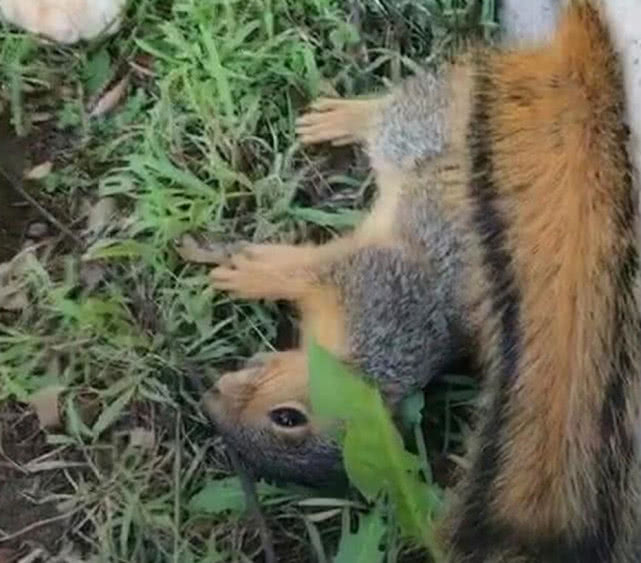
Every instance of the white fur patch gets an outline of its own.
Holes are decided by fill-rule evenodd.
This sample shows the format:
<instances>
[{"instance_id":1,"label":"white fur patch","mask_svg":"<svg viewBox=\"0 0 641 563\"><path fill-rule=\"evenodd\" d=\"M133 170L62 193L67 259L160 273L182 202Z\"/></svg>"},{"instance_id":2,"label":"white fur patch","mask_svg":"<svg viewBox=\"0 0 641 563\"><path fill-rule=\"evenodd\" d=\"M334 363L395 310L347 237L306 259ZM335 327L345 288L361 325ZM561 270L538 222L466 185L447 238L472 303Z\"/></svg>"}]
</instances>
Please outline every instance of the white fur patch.
<instances>
[{"instance_id":1,"label":"white fur patch","mask_svg":"<svg viewBox=\"0 0 641 563\"><path fill-rule=\"evenodd\" d=\"M608 0L603 2L604 10L614 43L620 54L623 66L627 118L631 133L630 148L630 153L635 171L635 179L637 186L641 187L640 175L641 171L641 0Z\"/></svg>"},{"instance_id":2,"label":"white fur patch","mask_svg":"<svg viewBox=\"0 0 641 563\"><path fill-rule=\"evenodd\" d=\"M91 39L104 32L113 33L117 30L120 24L120 13L125 4L126 0L0 0L0 16L6 21L30 32L40 34L48 38L61 43L73 43L81 39Z\"/></svg>"},{"instance_id":3,"label":"white fur patch","mask_svg":"<svg viewBox=\"0 0 641 563\"><path fill-rule=\"evenodd\" d=\"M503 40L507 45L534 43L542 41L551 36L555 29L560 9L559 0L503 0L500 15L500 21L503 32Z\"/></svg>"}]
</instances>

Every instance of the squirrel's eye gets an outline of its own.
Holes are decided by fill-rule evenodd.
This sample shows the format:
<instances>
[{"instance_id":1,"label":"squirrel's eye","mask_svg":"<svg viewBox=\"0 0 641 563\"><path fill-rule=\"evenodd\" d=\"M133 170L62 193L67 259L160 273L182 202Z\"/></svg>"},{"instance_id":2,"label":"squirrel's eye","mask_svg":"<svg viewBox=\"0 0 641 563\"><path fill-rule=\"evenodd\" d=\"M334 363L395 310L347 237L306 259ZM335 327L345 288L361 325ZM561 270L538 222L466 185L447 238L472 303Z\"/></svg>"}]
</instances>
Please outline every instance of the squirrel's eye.
<instances>
[{"instance_id":1,"label":"squirrel's eye","mask_svg":"<svg viewBox=\"0 0 641 563\"><path fill-rule=\"evenodd\" d=\"M307 416L299 410L291 407L283 407L272 410L269 414L270 419L276 424L283 427L293 428L293 427L305 425L308 421Z\"/></svg>"}]
</instances>

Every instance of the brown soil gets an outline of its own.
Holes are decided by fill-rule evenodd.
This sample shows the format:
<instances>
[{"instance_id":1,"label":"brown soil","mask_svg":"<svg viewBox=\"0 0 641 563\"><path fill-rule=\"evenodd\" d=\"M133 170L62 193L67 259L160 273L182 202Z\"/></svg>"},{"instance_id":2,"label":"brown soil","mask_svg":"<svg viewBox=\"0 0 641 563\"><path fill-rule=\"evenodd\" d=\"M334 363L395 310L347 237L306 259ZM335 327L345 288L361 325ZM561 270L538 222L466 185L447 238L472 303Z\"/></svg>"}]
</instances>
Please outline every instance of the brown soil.
<instances>
[{"instance_id":1,"label":"brown soil","mask_svg":"<svg viewBox=\"0 0 641 563\"><path fill-rule=\"evenodd\" d=\"M51 553L55 553L60 542L64 538L67 522L60 518L60 513L54 503L46 498L60 491L66 482L60 470L34 472L29 472L27 464L48 452L51 448L46 443L44 435L40 430L36 416L26 408L13 401L6 401L0 408L0 548L18 554L22 549L40 547Z\"/></svg>"},{"instance_id":2,"label":"brown soil","mask_svg":"<svg viewBox=\"0 0 641 563\"><path fill-rule=\"evenodd\" d=\"M40 430L36 416L25 407L13 401L6 401L0 405L0 563L9 563L37 546L53 554L64 537L68 522L62 519L54 503L48 500L51 495L61 491L66 482L61 470L31 472L27 468L29 463L46 453L51 449L46 443L45 436ZM12 182L21 177L29 159L31 141L15 137L7 115L0 115L0 263L10 260L23 244L29 225L36 220L42 221L38 214L13 188Z\"/></svg>"},{"instance_id":3,"label":"brown soil","mask_svg":"<svg viewBox=\"0 0 641 563\"><path fill-rule=\"evenodd\" d=\"M35 218L33 210L12 188L7 175L18 178L22 175L26 160L26 140L17 138L13 135L8 115L0 115L0 144L2 148L0 152L0 262L8 260L19 250L29 223Z\"/></svg>"}]
</instances>

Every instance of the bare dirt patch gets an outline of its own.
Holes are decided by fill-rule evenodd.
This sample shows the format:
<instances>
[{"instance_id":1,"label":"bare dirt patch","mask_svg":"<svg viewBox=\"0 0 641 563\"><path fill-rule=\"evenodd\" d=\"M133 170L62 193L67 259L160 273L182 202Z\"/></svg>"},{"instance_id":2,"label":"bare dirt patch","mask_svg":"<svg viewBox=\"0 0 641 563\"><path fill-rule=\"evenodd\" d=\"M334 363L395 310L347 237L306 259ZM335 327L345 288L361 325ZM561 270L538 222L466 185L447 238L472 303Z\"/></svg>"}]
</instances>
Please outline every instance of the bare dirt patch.
<instances>
[{"instance_id":1,"label":"bare dirt patch","mask_svg":"<svg viewBox=\"0 0 641 563\"><path fill-rule=\"evenodd\" d=\"M67 523L61 515L51 497L65 488L65 479L59 470L33 472L29 470L29 464L51 451L40 429L36 415L25 407L13 401L6 401L0 408L0 548L18 552L22 549L40 547L51 553L55 552L64 535Z\"/></svg>"},{"instance_id":2,"label":"bare dirt patch","mask_svg":"<svg viewBox=\"0 0 641 563\"><path fill-rule=\"evenodd\" d=\"M23 241L26 230L31 221L35 219L34 211L13 189L6 174L19 177L22 173L26 158L26 140L20 139L13 135L8 115L0 115L0 144L2 151L0 158L0 263L10 259L19 249Z\"/></svg>"}]
</instances>

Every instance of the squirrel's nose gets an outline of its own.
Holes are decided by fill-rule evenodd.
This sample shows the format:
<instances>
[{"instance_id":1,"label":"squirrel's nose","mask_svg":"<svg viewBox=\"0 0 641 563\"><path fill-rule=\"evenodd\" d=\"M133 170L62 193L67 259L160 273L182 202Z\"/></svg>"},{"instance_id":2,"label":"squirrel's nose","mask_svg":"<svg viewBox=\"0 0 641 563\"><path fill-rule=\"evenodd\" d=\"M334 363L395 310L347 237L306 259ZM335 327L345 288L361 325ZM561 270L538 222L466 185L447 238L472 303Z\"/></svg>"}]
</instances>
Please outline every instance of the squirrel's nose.
<instances>
[{"instance_id":1,"label":"squirrel's nose","mask_svg":"<svg viewBox=\"0 0 641 563\"><path fill-rule=\"evenodd\" d=\"M220 417L222 406L222 393L218 383L216 383L207 389L202 398L201 403L208 414L216 418Z\"/></svg>"}]
</instances>

